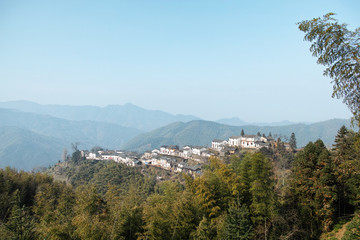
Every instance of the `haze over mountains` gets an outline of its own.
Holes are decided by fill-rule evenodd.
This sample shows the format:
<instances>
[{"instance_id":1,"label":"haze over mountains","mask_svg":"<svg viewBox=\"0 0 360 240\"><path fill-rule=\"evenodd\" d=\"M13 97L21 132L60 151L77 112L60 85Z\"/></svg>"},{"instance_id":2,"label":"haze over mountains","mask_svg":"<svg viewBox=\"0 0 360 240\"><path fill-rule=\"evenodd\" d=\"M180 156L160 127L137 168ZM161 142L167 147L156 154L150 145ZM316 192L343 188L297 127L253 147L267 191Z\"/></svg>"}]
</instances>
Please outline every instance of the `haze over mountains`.
<instances>
[{"instance_id":1,"label":"haze over mountains","mask_svg":"<svg viewBox=\"0 0 360 240\"><path fill-rule=\"evenodd\" d=\"M118 149L142 151L150 150L163 145L175 144L180 146L189 145L197 145L210 146L213 139L225 139L233 135L239 135L242 129L248 134L255 134L259 132L267 134L271 132L273 136L288 138L293 131L296 135L299 147L303 146L310 141L314 141L320 138L329 146L333 143L334 137L342 125L350 126L350 120L337 119L311 124L291 124L287 122L273 123L273 126L261 126L249 125L237 118L218 120L229 125L214 122L201 120L197 116L183 115L174 115L164 112L144 109L131 104L105 106L107 107L83 106L44 105L26 101L15 101L11 102L0 102L0 167L10 166L22 169L29 170L38 166L47 166L60 160L63 149L67 148L71 153L70 144L76 142L80 142L79 149L89 149L95 146L99 146L110 149Z\"/></svg>"},{"instance_id":2,"label":"haze over mountains","mask_svg":"<svg viewBox=\"0 0 360 240\"><path fill-rule=\"evenodd\" d=\"M180 121L185 122L193 120L198 120L201 118L189 115L174 115L158 110L147 110L134 105L130 103L123 105L110 105L105 107L89 106L78 106L56 105L43 105L28 101L11 101L9 102L0 102L0 108L5 108L16 109L24 112L28 112L40 114L45 114L64 119L78 121L88 120L102 122L112 123L120 125L124 127L129 127L138 129L142 131L149 131L166 125L173 122Z\"/></svg>"},{"instance_id":3,"label":"haze over mountains","mask_svg":"<svg viewBox=\"0 0 360 240\"><path fill-rule=\"evenodd\" d=\"M231 126L209 121L195 120L187 123L177 122L150 132L139 135L127 143L123 148L136 151L143 151L150 150L154 148L158 148L162 145L178 145L182 147L186 145L190 145L211 146L211 141L214 139L219 139L228 140L229 137L235 135L239 136L242 130L244 130L245 134L255 134L258 132L267 135L272 132L272 136L276 138L279 137L283 140L289 139L292 132L295 133L298 147L303 147L310 141L315 141L318 139L322 139L327 146L331 147L332 144L339 128L343 125L350 127L350 120L340 119L335 119L308 125L306 124L295 124L284 126L253 126L249 125L245 126Z\"/></svg>"}]
</instances>

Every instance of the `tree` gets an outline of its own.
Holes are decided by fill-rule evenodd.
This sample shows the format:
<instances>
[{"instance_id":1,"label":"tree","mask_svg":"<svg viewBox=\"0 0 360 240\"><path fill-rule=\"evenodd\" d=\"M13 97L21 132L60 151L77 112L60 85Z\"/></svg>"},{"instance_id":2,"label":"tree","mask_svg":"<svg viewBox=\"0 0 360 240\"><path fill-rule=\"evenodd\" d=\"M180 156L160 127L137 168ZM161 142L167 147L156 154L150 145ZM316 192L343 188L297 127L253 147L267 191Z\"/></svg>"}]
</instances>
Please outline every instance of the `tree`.
<instances>
[{"instance_id":1,"label":"tree","mask_svg":"<svg viewBox=\"0 0 360 240\"><path fill-rule=\"evenodd\" d=\"M108 220L109 216L107 205L102 196L99 195L94 187L90 186L83 185L76 189L76 204L74 210L75 215L72 220L72 224L76 227L75 234L77 234L80 239L86 239L90 240L94 239L109 239L109 229L107 225L110 222L106 220Z\"/></svg>"},{"instance_id":2,"label":"tree","mask_svg":"<svg viewBox=\"0 0 360 240\"><path fill-rule=\"evenodd\" d=\"M292 133L290 138L289 145L290 143L290 147L292 150L296 150L297 146L296 140L295 133Z\"/></svg>"},{"instance_id":3,"label":"tree","mask_svg":"<svg viewBox=\"0 0 360 240\"><path fill-rule=\"evenodd\" d=\"M267 240L267 234L268 226L267 220L271 219L275 214L275 199L274 188L275 184L273 178L272 166L269 160L265 156L260 153L254 153L251 157L251 167L249 173L251 181L250 188L250 193L252 197L250 207L253 222L259 225L264 224L264 239Z\"/></svg>"},{"instance_id":4,"label":"tree","mask_svg":"<svg viewBox=\"0 0 360 240\"><path fill-rule=\"evenodd\" d=\"M241 131L241 136L244 136L245 134L243 128Z\"/></svg>"},{"instance_id":5,"label":"tree","mask_svg":"<svg viewBox=\"0 0 360 240\"><path fill-rule=\"evenodd\" d=\"M228 210L228 211L225 222L225 227L223 235L223 239L244 240L253 239L253 232L252 223L251 223L249 210L246 205L241 205L239 200L237 200L237 201L231 204Z\"/></svg>"},{"instance_id":6,"label":"tree","mask_svg":"<svg viewBox=\"0 0 360 240\"><path fill-rule=\"evenodd\" d=\"M64 148L63 151L62 155L62 159L65 163L67 161L69 156L68 157L68 152L66 148Z\"/></svg>"},{"instance_id":7,"label":"tree","mask_svg":"<svg viewBox=\"0 0 360 240\"><path fill-rule=\"evenodd\" d=\"M96 153L99 151L103 151L104 149L103 148L98 146L95 146L91 148L93 149L89 150L91 151L89 152Z\"/></svg>"},{"instance_id":8,"label":"tree","mask_svg":"<svg viewBox=\"0 0 360 240\"><path fill-rule=\"evenodd\" d=\"M12 236L7 239L27 240L34 239L35 237L35 233L34 229L35 227L34 220L30 213L30 208L23 205L21 206L20 194L20 190L16 190L13 195L14 199L13 205L8 222L7 221L6 226L12 234L14 236Z\"/></svg>"},{"instance_id":9,"label":"tree","mask_svg":"<svg viewBox=\"0 0 360 240\"><path fill-rule=\"evenodd\" d=\"M336 185L332 161L331 160L329 152L321 140L318 140L314 143L311 142L305 146L304 150L298 153L295 158L294 165L292 169L291 190L295 197L304 224L308 229L311 238L318 236L321 232L321 230L328 231L334 222L335 216L335 205L337 198Z\"/></svg>"},{"instance_id":10,"label":"tree","mask_svg":"<svg viewBox=\"0 0 360 240\"><path fill-rule=\"evenodd\" d=\"M359 134L349 130L344 126L342 126L339 131L335 139L334 149L332 151L332 156L335 167L334 168L334 174L336 178L337 182L337 186L339 195L338 206L338 212L339 216L343 215L350 212L351 214L353 211L353 206L358 206L360 203L360 157L359 144L358 140L359 138Z\"/></svg>"},{"instance_id":11,"label":"tree","mask_svg":"<svg viewBox=\"0 0 360 240\"><path fill-rule=\"evenodd\" d=\"M313 54L313 56L318 57L317 63L328 67L324 70L324 75L333 79L333 92L332 97L342 98L344 103L348 106L354 116L355 121L360 125L360 72L360 28L355 29L355 31L348 30L346 24L339 24L337 20L332 17L335 13L329 13L320 18L315 18L311 20L306 20L298 23L299 29L305 33L304 40L312 42L310 50Z\"/></svg>"},{"instance_id":12,"label":"tree","mask_svg":"<svg viewBox=\"0 0 360 240\"><path fill-rule=\"evenodd\" d=\"M56 182L50 183L39 185L38 191L35 197L35 203L33 207L33 210L37 219L37 223L36 230L39 235L39 239L76 239L74 232L75 228L72 224L72 218L74 217L74 213L73 208L75 204L75 197L73 192L71 188L63 184Z\"/></svg>"}]
</instances>

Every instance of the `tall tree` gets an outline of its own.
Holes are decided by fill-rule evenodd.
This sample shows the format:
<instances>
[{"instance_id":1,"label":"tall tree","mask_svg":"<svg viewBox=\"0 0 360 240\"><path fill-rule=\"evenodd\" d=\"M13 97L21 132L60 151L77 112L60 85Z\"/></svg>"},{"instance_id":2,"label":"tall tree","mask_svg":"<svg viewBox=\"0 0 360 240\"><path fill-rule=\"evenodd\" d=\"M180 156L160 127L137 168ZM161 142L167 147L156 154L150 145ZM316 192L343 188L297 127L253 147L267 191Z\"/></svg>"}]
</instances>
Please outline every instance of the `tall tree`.
<instances>
[{"instance_id":1,"label":"tall tree","mask_svg":"<svg viewBox=\"0 0 360 240\"><path fill-rule=\"evenodd\" d=\"M291 133L290 142L289 140L290 147L292 150L296 150L297 146L296 137L295 138L295 133Z\"/></svg>"},{"instance_id":2,"label":"tall tree","mask_svg":"<svg viewBox=\"0 0 360 240\"><path fill-rule=\"evenodd\" d=\"M251 184L250 187L250 192L252 197L250 207L253 222L260 225L263 225L263 238L267 239L268 230L269 222L275 214L275 198L274 189L275 183L273 179L273 175L272 166L269 160L265 156L260 153L256 153L252 155L252 159L250 173Z\"/></svg>"},{"instance_id":3,"label":"tall tree","mask_svg":"<svg viewBox=\"0 0 360 240\"><path fill-rule=\"evenodd\" d=\"M342 98L344 103L348 106L358 124L360 119L360 28L358 28L353 31L349 30L346 24L339 24L337 20L333 18L334 13L329 13L320 18L315 18L311 20L306 20L299 23L299 29L305 33L304 39L312 43L310 50L313 54L313 56L318 57L318 63L327 66L323 74L333 79L333 97Z\"/></svg>"},{"instance_id":4,"label":"tall tree","mask_svg":"<svg viewBox=\"0 0 360 240\"><path fill-rule=\"evenodd\" d=\"M76 189L76 205L74 208L75 216L72 221L72 223L76 228L75 233L82 239L94 240L97 239L109 239L110 234L108 226L109 222L108 220L109 216L107 205L102 196L99 195L94 187L90 186L83 185Z\"/></svg>"},{"instance_id":5,"label":"tall tree","mask_svg":"<svg viewBox=\"0 0 360 240\"><path fill-rule=\"evenodd\" d=\"M333 172L333 167L329 152L321 140L317 140L316 142L307 144L303 151L299 152L296 156L292 170L292 176L291 189L293 192L299 205L300 214L303 218L304 223L307 227L311 237L317 237L322 231L328 231L333 223L335 216L335 202L337 198L335 178Z\"/></svg>"},{"instance_id":6,"label":"tall tree","mask_svg":"<svg viewBox=\"0 0 360 240\"><path fill-rule=\"evenodd\" d=\"M359 133L357 133L350 131L344 126L342 126L339 131L335 139L334 149L332 151L332 156L334 164L334 174L336 178L338 191L339 195L338 204L338 212L339 216L343 215L347 213L351 213L355 210L352 208L359 206L360 200L360 146L359 141L360 137Z\"/></svg>"},{"instance_id":7,"label":"tall tree","mask_svg":"<svg viewBox=\"0 0 360 240\"><path fill-rule=\"evenodd\" d=\"M34 219L31 215L30 208L25 206L26 205L21 205L20 192L19 190L16 190L13 195L14 200L13 205L9 219L5 226L8 228L11 234L8 239L25 240L30 240L35 239L35 223Z\"/></svg>"},{"instance_id":8,"label":"tall tree","mask_svg":"<svg viewBox=\"0 0 360 240\"><path fill-rule=\"evenodd\" d=\"M248 240L253 239L253 229L252 224L250 218L250 213L248 207L245 205L241 205L240 201L238 200L236 201L230 205L226 218L225 224L225 228L223 234L223 239L244 240Z\"/></svg>"}]
</instances>

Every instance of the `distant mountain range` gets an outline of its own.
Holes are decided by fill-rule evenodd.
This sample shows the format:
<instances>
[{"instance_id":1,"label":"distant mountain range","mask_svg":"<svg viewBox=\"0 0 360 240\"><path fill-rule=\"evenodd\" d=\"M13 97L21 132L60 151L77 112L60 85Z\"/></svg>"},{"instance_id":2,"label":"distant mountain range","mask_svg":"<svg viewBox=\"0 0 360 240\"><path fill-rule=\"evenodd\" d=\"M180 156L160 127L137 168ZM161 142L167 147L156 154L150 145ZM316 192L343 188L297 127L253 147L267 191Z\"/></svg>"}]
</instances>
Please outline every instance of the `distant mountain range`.
<instances>
[{"instance_id":1,"label":"distant mountain range","mask_svg":"<svg viewBox=\"0 0 360 240\"><path fill-rule=\"evenodd\" d=\"M173 115L162 111L154 110L147 110L129 103L122 105L110 105L105 107L89 106L78 106L56 105L43 105L28 101L10 101L8 102L0 102L0 108L14 109L25 112L50 115L54 117L75 121L82 121L87 120L117 124L124 127L129 127L138 129L142 131L149 131L177 121L186 122L193 120L199 120L200 118L194 116L178 114L179 115Z\"/></svg>"},{"instance_id":2,"label":"distant mountain range","mask_svg":"<svg viewBox=\"0 0 360 240\"><path fill-rule=\"evenodd\" d=\"M79 148L88 149L94 146L99 146L111 149L118 149L128 141L143 132L137 129L124 127L115 124L90 121L71 121L46 115L22 112L17 110L5 109L0 109L0 126L1 130L0 143L0 166L9 166L27 170L31 170L31 166L47 166L61 159L61 153L65 147L70 151L69 147L71 143L80 142Z\"/></svg>"},{"instance_id":3,"label":"distant mountain range","mask_svg":"<svg viewBox=\"0 0 360 240\"><path fill-rule=\"evenodd\" d=\"M283 126L261 126L249 125L237 118L218 120L227 124L227 125L209 121L198 120L196 116L184 115L173 115L163 112L143 109L132 104L107 106L103 108L91 106L75 106L45 105L24 101L0 102L0 167L9 166L27 170L40 166L47 166L61 159L61 153L65 147L71 152L70 143L80 142L79 149L89 149L95 146L99 146L110 149L136 150L141 152L165 145L175 144L180 146L189 145L197 145L210 146L213 139L227 139L232 135L239 135L242 129L248 134L263 133L267 135L271 132L274 137L281 137L285 139L295 132L299 147L306 145L310 141L314 141L320 138L329 146L333 143L334 137L341 125L350 126L350 120L337 119L311 124L293 124L289 122L273 123L273 125L285 125Z\"/></svg>"},{"instance_id":4,"label":"distant mountain range","mask_svg":"<svg viewBox=\"0 0 360 240\"><path fill-rule=\"evenodd\" d=\"M116 124L90 121L71 121L46 115L22 112L17 110L5 109L0 109L0 126L4 127L9 126L28 130L44 136L58 139L69 144L75 142L80 142L82 148L88 148L97 145L104 147L114 148L118 148L135 136L136 136L143 132L137 129L120 126Z\"/></svg>"},{"instance_id":5,"label":"distant mountain range","mask_svg":"<svg viewBox=\"0 0 360 240\"><path fill-rule=\"evenodd\" d=\"M284 140L289 139L292 132L295 133L298 147L303 147L310 141L315 141L318 139L322 139L327 146L331 147L338 130L343 125L350 127L350 120L338 119L335 119L308 125L304 124L295 124L284 126L230 126L208 121L197 120L186 123L177 122L144 134L138 136L127 143L124 147L126 149L143 152L144 151L159 147L163 145L178 145L181 147L185 145L195 145L210 146L213 139L222 139L227 140L230 136L239 135L243 129L246 134L257 134L257 132L267 135L271 133L274 138L280 137Z\"/></svg>"},{"instance_id":6,"label":"distant mountain range","mask_svg":"<svg viewBox=\"0 0 360 240\"><path fill-rule=\"evenodd\" d=\"M61 159L62 150L67 146L67 143L60 141L62 140L41 135L28 130L21 129L16 127L0 127L0 167L3 168L9 166L24 170L31 170L37 167L46 167L53 164Z\"/></svg>"}]
</instances>

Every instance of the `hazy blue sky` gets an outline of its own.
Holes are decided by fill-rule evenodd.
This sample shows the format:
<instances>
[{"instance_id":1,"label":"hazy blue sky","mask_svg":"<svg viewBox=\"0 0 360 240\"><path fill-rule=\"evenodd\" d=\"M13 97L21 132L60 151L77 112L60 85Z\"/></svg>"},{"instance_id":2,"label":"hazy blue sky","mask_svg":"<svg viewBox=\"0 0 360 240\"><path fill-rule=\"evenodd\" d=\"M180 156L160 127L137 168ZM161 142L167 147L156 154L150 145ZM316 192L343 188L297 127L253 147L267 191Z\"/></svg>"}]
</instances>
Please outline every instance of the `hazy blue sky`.
<instances>
[{"instance_id":1,"label":"hazy blue sky","mask_svg":"<svg viewBox=\"0 0 360 240\"><path fill-rule=\"evenodd\" d=\"M64 1L30 1L0 0L0 101L29 100L44 104L92 105L124 104L129 102L145 108L161 110L176 114L191 114L210 120L236 116L246 121L255 122L290 120L295 121L317 121L335 118L347 118L351 116L345 105L339 100L331 98L332 87L331 80L322 76L323 67L316 64L316 60L309 51L310 43L303 41L303 33L298 30L296 22L321 16L329 12L336 12L338 21L348 23L352 30L360 26L360 0L264 1L193 1L189 0L145 1Z\"/></svg>"}]
</instances>

